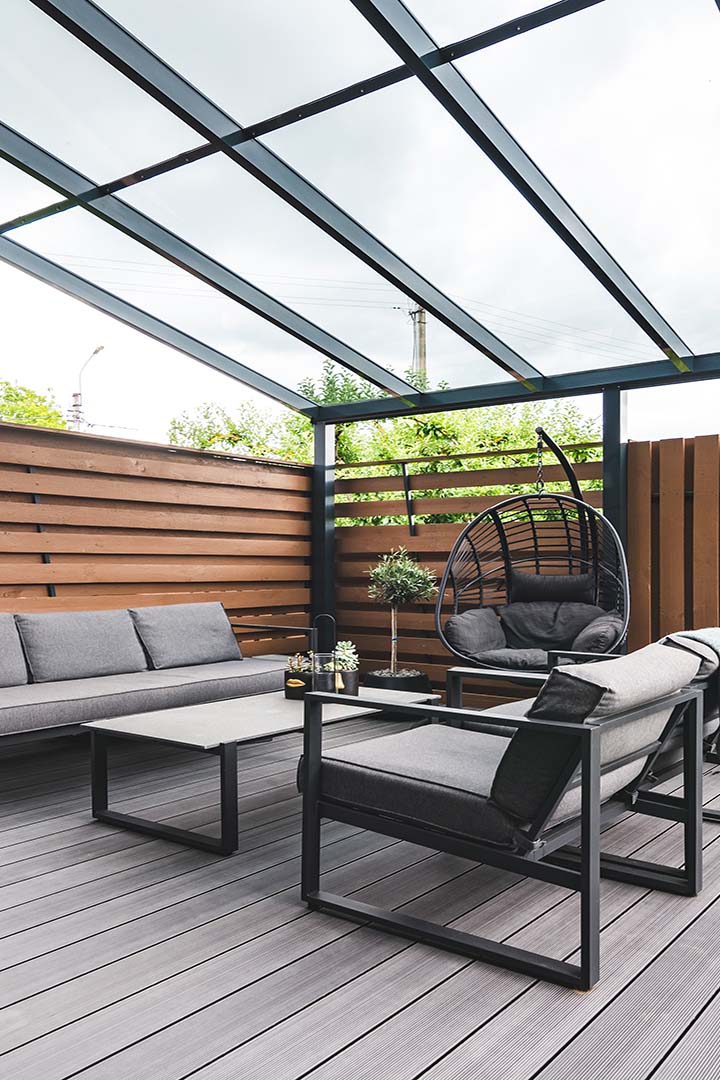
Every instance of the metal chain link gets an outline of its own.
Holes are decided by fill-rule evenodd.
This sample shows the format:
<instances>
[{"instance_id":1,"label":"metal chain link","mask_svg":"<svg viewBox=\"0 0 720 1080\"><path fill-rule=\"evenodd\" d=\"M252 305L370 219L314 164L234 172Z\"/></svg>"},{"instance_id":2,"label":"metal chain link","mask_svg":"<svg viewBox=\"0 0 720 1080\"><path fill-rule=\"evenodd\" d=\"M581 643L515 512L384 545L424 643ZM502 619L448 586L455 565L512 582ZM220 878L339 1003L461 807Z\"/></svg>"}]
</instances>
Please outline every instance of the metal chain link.
<instances>
[{"instance_id":1,"label":"metal chain link","mask_svg":"<svg viewBox=\"0 0 720 1080\"><path fill-rule=\"evenodd\" d=\"M536 492L540 495L544 490L543 461L543 442L542 435L538 435L537 444L537 469Z\"/></svg>"}]
</instances>

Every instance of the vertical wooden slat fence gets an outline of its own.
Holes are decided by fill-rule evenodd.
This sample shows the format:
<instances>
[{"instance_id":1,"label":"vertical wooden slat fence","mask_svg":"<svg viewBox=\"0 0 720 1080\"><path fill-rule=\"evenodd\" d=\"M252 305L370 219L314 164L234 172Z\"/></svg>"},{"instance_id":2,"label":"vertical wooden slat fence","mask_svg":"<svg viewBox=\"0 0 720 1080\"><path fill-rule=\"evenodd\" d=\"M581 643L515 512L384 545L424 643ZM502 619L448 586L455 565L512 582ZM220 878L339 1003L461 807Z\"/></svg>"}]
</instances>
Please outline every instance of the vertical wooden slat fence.
<instances>
[{"instance_id":1,"label":"vertical wooden slat fence","mask_svg":"<svg viewBox=\"0 0 720 1080\"><path fill-rule=\"evenodd\" d=\"M0 424L0 609L10 612L80 610L219 599L231 616L251 621L299 625L308 623L310 602L310 469L304 467L59 431ZM305 645L303 640L272 639L272 634L241 633L245 653L288 651Z\"/></svg>"}]
</instances>

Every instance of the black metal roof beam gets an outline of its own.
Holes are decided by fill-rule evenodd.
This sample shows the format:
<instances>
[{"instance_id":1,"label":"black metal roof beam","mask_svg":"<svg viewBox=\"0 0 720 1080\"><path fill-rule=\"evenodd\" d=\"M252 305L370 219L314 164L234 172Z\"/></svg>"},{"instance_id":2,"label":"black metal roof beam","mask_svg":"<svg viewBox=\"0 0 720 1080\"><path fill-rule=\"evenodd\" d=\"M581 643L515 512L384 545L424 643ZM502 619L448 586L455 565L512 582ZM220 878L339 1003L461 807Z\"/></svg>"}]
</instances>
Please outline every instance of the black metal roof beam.
<instances>
[{"instance_id":1,"label":"black metal roof beam","mask_svg":"<svg viewBox=\"0 0 720 1080\"><path fill-rule=\"evenodd\" d=\"M257 140L230 147L225 140L242 128L239 124L89 0L30 0L38 7L199 133L271 190L467 341L531 390L542 384L542 374L505 343L416 271L278 156Z\"/></svg>"},{"instance_id":2,"label":"black metal roof beam","mask_svg":"<svg viewBox=\"0 0 720 1080\"><path fill-rule=\"evenodd\" d=\"M524 393L517 383L511 381L475 387L467 387L438 391L431 406L422 408L423 412L449 411L523 402L593 394L612 388L631 390L720 378L720 352L693 356L693 370L681 373L668 359L603 368L546 377L542 389L531 394ZM421 410L392 399L368 401L326 406L319 406L316 420L333 423L354 422L413 414L417 416Z\"/></svg>"},{"instance_id":3,"label":"black metal roof beam","mask_svg":"<svg viewBox=\"0 0 720 1080\"><path fill-rule=\"evenodd\" d=\"M473 140L635 321L662 350L679 370L688 370L692 365L690 349L657 310L505 127L461 73L451 63L434 69L427 62L426 55L439 47L401 0L352 0L354 5Z\"/></svg>"},{"instance_id":4,"label":"black metal roof beam","mask_svg":"<svg viewBox=\"0 0 720 1080\"><path fill-rule=\"evenodd\" d=\"M394 68L370 77L251 125L228 136L225 141L229 145L235 145L284 128L377 91L415 77L407 65L402 64ZM425 57L429 66L433 67L471 54L605 1L601 0L559 0L557 2L441 48ZM220 147L215 143L205 143L104 184L92 188L83 193L84 201L88 202L108 194L113 194L140 183L220 152ZM77 205L77 199L68 199L16 217L3 228L18 227L48 217Z\"/></svg>"},{"instance_id":5,"label":"black metal roof beam","mask_svg":"<svg viewBox=\"0 0 720 1080\"><path fill-rule=\"evenodd\" d=\"M241 363L99 287L3 235L0 239L0 260L52 286L156 340L175 349L212 368L221 372L295 410L311 417L317 414L317 405L302 395L281 385Z\"/></svg>"},{"instance_id":6,"label":"black metal roof beam","mask_svg":"<svg viewBox=\"0 0 720 1080\"><path fill-rule=\"evenodd\" d=\"M89 179L10 128L0 122L0 156L64 194L78 197L78 204L132 238L296 338L391 393L403 396L417 393L416 388L387 370L202 252L156 222L114 196L106 196L87 205L81 195L93 183ZM7 231L0 225L0 232Z\"/></svg>"}]
</instances>

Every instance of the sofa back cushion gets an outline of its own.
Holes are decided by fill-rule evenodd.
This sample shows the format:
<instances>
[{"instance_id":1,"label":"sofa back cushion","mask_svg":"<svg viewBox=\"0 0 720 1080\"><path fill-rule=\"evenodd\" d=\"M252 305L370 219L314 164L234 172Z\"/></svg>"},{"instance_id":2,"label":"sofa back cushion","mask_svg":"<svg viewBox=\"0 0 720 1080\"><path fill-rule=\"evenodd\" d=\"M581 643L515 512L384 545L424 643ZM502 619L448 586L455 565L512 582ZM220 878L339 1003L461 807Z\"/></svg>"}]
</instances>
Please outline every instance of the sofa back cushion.
<instances>
[{"instance_id":1,"label":"sofa back cushion","mask_svg":"<svg viewBox=\"0 0 720 1080\"><path fill-rule=\"evenodd\" d=\"M0 687L9 687L27 684L29 680L27 668L17 627L14 617L11 613L1 612L0 617Z\"/></svg>"},{"instance_id":2,"label":"sofa back cushion","mask_svg":"<svg viewBox=\"0 0 720 1080\"><path fill-rule=\"evenodd\" d=\"M127 610L68 612L17 615L16 619L33 682L46 682L136 672L147 669L147 661Z\"/></svg>"},{"instance_id":3,"label":"sofa back cushion","mask_svg":"<svg viewBox=\"0 0 720 1080\"><path fill-rule=\"evenodd\" d=\"M586 720L597 722L614 713L634 709L682 689L690 683L698 671L700 659L692 653L654 643L629 655L598 662L553 669L527 715L543 720L582 724ZM523 821L531 821L540 810L553 788L578 752L577 742L568 736L519 729L514 736L496 772L491 795L501 808ZM643 717L610 729L601 736L601 763L610 764L656 741L668 722L672 710L666 707ZM634 774L641 772L643 760L638 760Z\"/></svg>"},{"instance_id":4,"label":"sofa back cushion","mask_svg":"<svg viewBox=\"0 0 720 1080\"><path fill-rule=\"evenodd\" d=\"M537 600L532 602L518 602L502 606L498 610L508 646L512 648L559 649L568 649L584 627L605 613L595 605L572 601L564 602L545 600Z\"/></svg>"},{"instance_id":5,"label":"sofa back cushion","mask_svg":"<svg viewBox=\"0 0 720 1080\"><path fill-rule=\"evenodd\" d=\"M130 614L154 669L161 669L242 659L240 649L222 604L214 603L180 604L130 609Z\"/></svg>"}]
</instances>

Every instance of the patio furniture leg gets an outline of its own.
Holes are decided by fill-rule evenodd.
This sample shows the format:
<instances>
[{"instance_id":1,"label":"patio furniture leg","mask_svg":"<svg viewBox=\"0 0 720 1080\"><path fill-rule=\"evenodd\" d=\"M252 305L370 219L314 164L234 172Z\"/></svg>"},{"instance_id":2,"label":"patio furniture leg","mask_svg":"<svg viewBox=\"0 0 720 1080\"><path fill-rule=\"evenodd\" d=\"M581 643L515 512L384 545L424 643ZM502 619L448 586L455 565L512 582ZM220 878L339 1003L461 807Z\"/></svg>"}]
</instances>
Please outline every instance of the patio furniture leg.
<instances>
[{"instance_id":1,"label":"patio furniture leg","mask_svg":"<svg viewBox=\"0 0 720 1080\"><path fill-rule=\"evenodd\" d=\"M96 818L108 808L108 770L107 739L100 731L91 730L91 794L92 816Z\"/></svg>"},{"instance_id":2,"label":"patio furniture leg","mask_svg":"<svg viewBox=\"0 0 720 1080\"><path fill-rule=\"evenodd\" d=\"M703 826L702 717L699 700L697 698L689 704L683 722L683 776L685 811L684 830L684 861L689 895L697 895L702 887Z\"/></svg>"},{"instance_id":3,"label":"patio furniture leg","mask_svg":"<svg viewBox=\"0 0 720 1080\"><path fill-rule=\"evenodd\" d=\"M582 801L580 870L581 874L581 933L580 990L590 989L599 979L600 905L600 738L592 738L585 741L582 748L582 768L581 797Z\"/></svg>"},{"instance_id":4,"label":"patio furniture leg","mask_svg":"<svg viewBox=\"0 0 720 1080\"><path fill-rule=\"evenodd\" d=\"M303 780L303 821L302 842L301 897L312 906L317 906L312 897L318 893L320 884L320 815L319 811L320 793L321 749L322 732L321 721L322 705L306 697L305 702L304 733Z\"/></svg>"}]
</instances>

